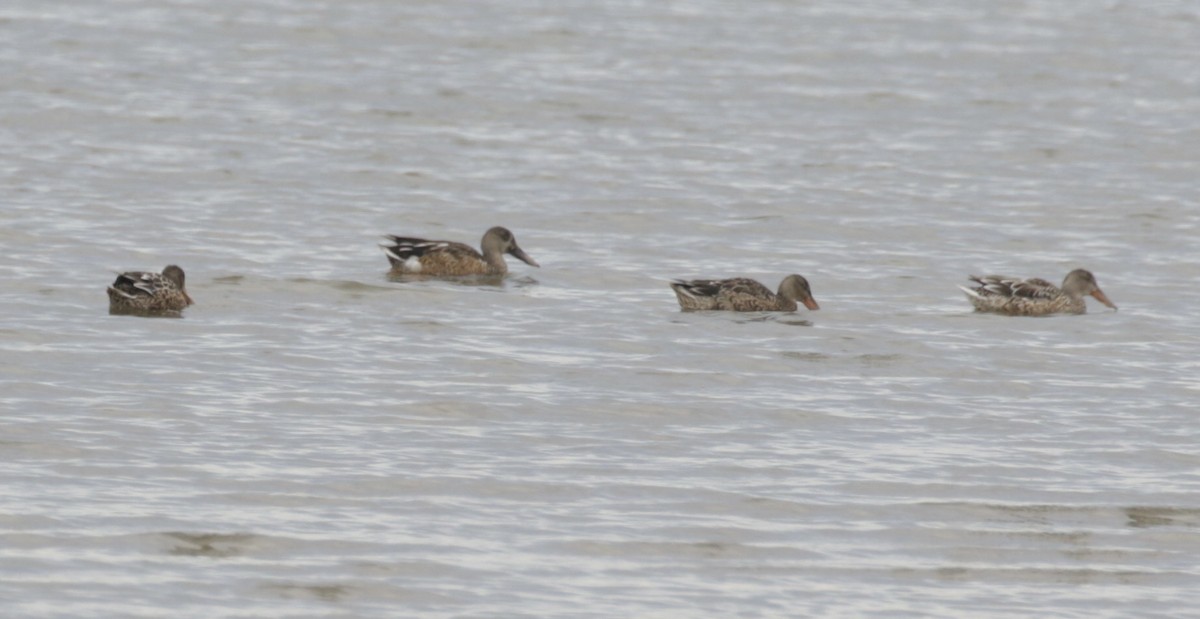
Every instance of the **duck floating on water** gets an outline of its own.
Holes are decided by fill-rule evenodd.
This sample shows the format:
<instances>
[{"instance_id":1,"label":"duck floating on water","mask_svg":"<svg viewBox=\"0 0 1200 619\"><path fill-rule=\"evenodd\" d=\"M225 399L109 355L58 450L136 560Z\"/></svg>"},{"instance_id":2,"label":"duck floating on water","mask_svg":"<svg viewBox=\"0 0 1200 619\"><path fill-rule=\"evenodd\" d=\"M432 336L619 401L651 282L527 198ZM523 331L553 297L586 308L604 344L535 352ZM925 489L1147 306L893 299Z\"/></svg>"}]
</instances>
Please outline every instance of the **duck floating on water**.
<instances>
[{"instance_id":1,"label":"duck floating on water","mask_svg":"<svg viewBox=\"0 0 1200 619\"><path fill-rule=\"evenodd\" d=\"M1099 287L1093 274L1085 269L1076 269L1067 274L1060 288L1045 280L1038 278L1025 279L995 275L968 277L978 285L971 288L960 286L978 312L988 312L1014 316L1040 316L1056 314L1086 314L1084 296L1091 295L1105 305L1116 310L1116 306Z\"/></svg>"},{"instance_id":2,"label":"duck floating on water","mask_svg":"<svg viewBox=\"0 0 1200 619\"><path fill-rule=\"evenodd\" d=\"M490 229L483 235L481 242L482 253L463 243L387 235L388 243L380 244L391 265L390 275L420 275L436 277L445 277L475 275L504 275L508 269L503 256L507 253L534 267L541 266L519 247L514 235L506 228L498 226Z\"/></svg>"},{"instance_id":3,"label":"duck floating on water","mask_svg":"<svg viewBox=\"0 0 1200 619\"><path fill-rule=\"evenodd\" d=\"M178 265L168 265L161 273L147 272L126 272L118 274L116 280L106 289L110 302L110 313L156 313L177 312L194 303L185 290L185 273Z\"/></svg>"},{"instance_id":4,"label":"duck floating on water","mask_svg":"<svg viewBox=\"0 0 1200 619\"><path fill-rule=\"evenodd\" d=\"M719 280L675 280L670 285L676 294L681 308L686 311L717 310L746 312L759 311L777 311L790 312L798 310L798 302L810 310L819 310L819 305L813 297L808 281L801 275L793 274L784 278L780 284L777 292L773 292L761 283L749 278L734 278Z\"/></svg>"}]
</instances>

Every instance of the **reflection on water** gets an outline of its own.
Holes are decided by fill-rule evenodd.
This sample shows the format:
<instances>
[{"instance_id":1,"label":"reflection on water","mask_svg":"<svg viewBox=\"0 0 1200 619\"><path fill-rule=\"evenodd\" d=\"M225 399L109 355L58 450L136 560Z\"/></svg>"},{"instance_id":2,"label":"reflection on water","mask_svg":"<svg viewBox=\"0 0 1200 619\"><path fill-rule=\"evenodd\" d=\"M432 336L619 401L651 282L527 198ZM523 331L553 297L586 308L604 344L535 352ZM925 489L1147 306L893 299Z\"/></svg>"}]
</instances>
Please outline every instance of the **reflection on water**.
<instances>
[{"instance_id":1,"label":"reflection on water","mask_svg":"<svg viewBox=\"0 0 1200 619\"><path fill-rule=\"evenodd\" d=\"M1170 507L1131 507L1126 509L1129 526L1136 528L1167 527L1181 527L1191 529L1200 528L1200 509L1189 509Z\"/></svg>"},{"instance_id":2,"label":"reflection on water","mask_svg":"<svg viewBox=\"0 0 1200 619\"><path fill-rule=\"evenodd\" d=\"M325 602L338 602L351 593L352 588L342 585L315 585L293 584L273 584L263 586L264 590L276 593L286 599L301 598L310 598Z\"/></svg>"},{"instance_id":3,"label":"reflection on water","mask_svg":"<svg viewBox=\"0 0 1200 619\"><path fill-rule=\"evenodd\" d=\"M224 558L236 556L243 554L246 547L253 542L256 536L252 534L198 534L179 532L173 532L164 534L177 542L169 551L171 555L217 558Z\"/></svg>"},{"instance_id":4,"label":"reflection on water","mask_svg":"<svg viewBox=\"0 0 1200 619\"><path fill-rule=\"evenodd\" d=\"M109 314L113 316L132 316L152 318L183 318L183 311L177 310L142 310L127 308L123 308L109 307Z\"/></svg>"},{"instance_id":5,"label":"reflection on water","mask_svg":"<svg viewBox=\"0 0 1200 619\"><path fill-rule=\"evenodd\" d=\"M403 273L399 274L393 273L387 273L387 279L392 282L401 283L415 283L433 281L442 281L453 284L467 286L483 286L502 287L506 284L507 275L471 275L450 277Z\"/></svg>"}]
</instances>

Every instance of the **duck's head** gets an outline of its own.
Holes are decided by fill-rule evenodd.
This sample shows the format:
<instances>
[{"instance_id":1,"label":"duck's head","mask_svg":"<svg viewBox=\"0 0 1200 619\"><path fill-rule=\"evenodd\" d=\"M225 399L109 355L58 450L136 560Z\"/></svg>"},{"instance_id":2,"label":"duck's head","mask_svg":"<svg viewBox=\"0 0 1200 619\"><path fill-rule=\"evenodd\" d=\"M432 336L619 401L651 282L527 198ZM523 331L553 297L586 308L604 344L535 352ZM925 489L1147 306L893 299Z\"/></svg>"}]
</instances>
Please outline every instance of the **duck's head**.
<instances>
[{"instance_id":1,"label":"duck's head","mask_svg":"<svg viewBox=\"0 0 1200 619\"><path fill-rule=\"evenodd\" d=\"M500 253L507 253L534 267L540 267L540 265L521 249L517 243L513 234L507 229L499 225L488 230L484 235L481 242L481 247L486 255L493 251Z\"/></svg>"},{"instance_id":2,"label":"duck's head","mask_svg":"<svg viewBox=\"0 0 1200 619\"><path fill-rule=\"evenodd\" d=\"M779 295L783 297L800 303L810 310L816 310L821 309L813 297L809 283L803 276L797 274L793 274L786 277L781 283L779 287Z\"/></svg>"},{"instance_id":3,"label":"duck's head","mask_svg":"<svg viewBox=\"0 0 1200 619\"><path fill-rule=\"evenodd\" d=\"M185 275L183 269L176 265L168 265L163 269L162 274L164 278L172 282L180 291L189 305L194 303L186 291L185 286Z\"/></svg>"},{"instance_id":4,"label":"duck's head","mask_svg":"<svg viewBox=\"0 0 1200 619\"><path fill-rule=\"evenodd\" d=\"M1099 287L1093 274L1085 269L1075 269L1065 277L1062 287L1063 291L1072 296L1081 297L1085 295L1091 295L1105 305L1115 310L1117 306L1111 301Z\"/></svg>"}]
</instances>

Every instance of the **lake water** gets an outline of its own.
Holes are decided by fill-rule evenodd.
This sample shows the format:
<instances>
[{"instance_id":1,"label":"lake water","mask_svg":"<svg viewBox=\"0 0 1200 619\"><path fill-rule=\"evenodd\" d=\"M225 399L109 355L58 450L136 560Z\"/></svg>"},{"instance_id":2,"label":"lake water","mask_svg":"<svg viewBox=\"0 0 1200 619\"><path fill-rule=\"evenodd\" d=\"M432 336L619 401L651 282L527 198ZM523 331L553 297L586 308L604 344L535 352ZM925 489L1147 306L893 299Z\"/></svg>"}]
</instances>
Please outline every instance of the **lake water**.
<instances>
[{"instance_id":1,"label":"lake water","mask_svg":"<svg viewBox=\"0 0 1200 619\"><path fill-rule=\"evenodd\" d=\"M791 2L249 0L9 1L0 8L0 352L0 599L5 617L641 617L1183 617L1200 608L1200 291L1200 6L1189 1ZM476 242L490 225L508 226L541 269L514 261L501 285L388 281L380 234ZM957 286L972 272L1060 278L1077 266L1091 269L1119 312L1090 301L1088 315L1030 319L974 314ZM792 314L681 313L666 282L673 278L752 276L773 287L789 272L807 276L822 310ZM181 264L196 303L178 320L108 315L105 288L117 270L155 270Z\"/></svg>"}]
</instances>

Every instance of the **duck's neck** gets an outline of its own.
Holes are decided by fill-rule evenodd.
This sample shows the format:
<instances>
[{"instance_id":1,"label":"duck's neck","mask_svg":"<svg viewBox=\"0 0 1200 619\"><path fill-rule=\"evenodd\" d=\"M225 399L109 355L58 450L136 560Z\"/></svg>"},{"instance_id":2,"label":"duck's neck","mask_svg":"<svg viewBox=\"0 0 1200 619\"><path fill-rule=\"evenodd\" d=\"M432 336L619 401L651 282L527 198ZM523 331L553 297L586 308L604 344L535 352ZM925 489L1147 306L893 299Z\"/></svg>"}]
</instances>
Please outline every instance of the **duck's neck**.
<instances>
[{"instance_id":1,"label":"duck's neck","mask_svg":"<svg viewBox=\"0 0 1200 619\"><path fill-rule=\"evenodd\" d=\"M1061 291L1067 301L1063 309L1064 312L1078 314L1086 312L1086 303L1084 299L1086 287L1073 282L1064 281Z\"/></svg>"},{"instance_id":2,"label":"duck's neck","mask_svg":"<svg viewBox=\"0 0 1200 619\"><path fill-rule=\"evenodd\" d=\"M507 272L507 266L502 253L498 252L484 252L484 261L488 264L489 270L492 274L503 274Z\"/></svg>"},{"instance_id":3,"label":"duck's neck","mask_svg":"<svg viewBox=\"0 0 1200 619\"><path fill-rule=\"evenodd\" d=\"M784 295L781 289L777 294L780 311L791 312L798 310L798 305L797 301Z\"/></svg>"}]
</instances>

